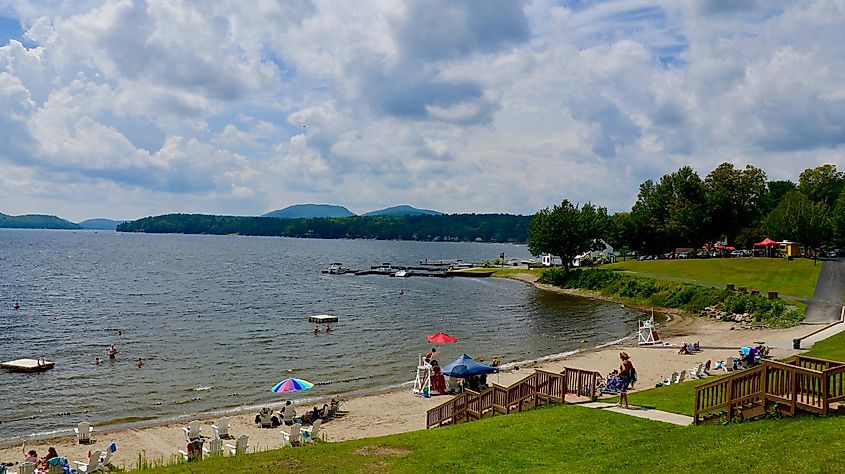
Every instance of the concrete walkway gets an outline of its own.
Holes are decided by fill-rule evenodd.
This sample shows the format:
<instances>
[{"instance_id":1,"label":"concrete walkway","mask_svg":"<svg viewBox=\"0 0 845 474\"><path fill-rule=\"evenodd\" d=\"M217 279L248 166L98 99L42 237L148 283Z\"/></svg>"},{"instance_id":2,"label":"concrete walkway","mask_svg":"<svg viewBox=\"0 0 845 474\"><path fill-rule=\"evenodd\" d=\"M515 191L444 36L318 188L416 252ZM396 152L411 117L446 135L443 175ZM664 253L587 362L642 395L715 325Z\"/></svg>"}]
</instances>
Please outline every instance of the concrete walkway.
<instances>
[{"instance_id":1,"label":"concrete walkway","mask_svg":"<svg viewBox=\"0 0 845 474\"><path fill-rule=\"evenodd\" d=\"M576 405L588 408L599 409L641 418L682 426L692 425L694 419L689 416L672 413L643 407L639 407L631 405L629 409L622 408L610 403L595 402Z\"/></svg>"},{"instance_id":2,"label":"concrete walkway","mask_svg":"<svg viewBox=\"0 0 845 474\"><path fill-rule=\"evenodd\" d=\"M823 261L813 298L809 303L805 315L805 323L825 323L839 320L845 292L845 261L838 259Z\"/></svg>"}]
</instances>

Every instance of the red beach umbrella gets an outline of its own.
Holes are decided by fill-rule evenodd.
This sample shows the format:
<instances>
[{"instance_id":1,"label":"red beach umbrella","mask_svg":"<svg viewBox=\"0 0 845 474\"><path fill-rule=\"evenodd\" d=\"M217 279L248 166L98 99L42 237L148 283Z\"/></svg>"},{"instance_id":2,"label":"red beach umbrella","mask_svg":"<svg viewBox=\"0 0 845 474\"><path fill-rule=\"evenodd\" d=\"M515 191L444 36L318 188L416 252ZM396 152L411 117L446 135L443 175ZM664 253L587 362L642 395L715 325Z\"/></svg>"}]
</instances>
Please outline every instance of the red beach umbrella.
<instances>
[{"instance_id":1,"label":"red beach umbrella","mask_svg":"<svg viewBox=\"0 0 845 474\"><path fill-rule=\"evenodd\" d=\"M459 341L457 339L444 333L440 332L441 333L432 334L427 336L426 341L432 343L438 344L451 343L455 343Z\"/></svg>"}]
</instances>

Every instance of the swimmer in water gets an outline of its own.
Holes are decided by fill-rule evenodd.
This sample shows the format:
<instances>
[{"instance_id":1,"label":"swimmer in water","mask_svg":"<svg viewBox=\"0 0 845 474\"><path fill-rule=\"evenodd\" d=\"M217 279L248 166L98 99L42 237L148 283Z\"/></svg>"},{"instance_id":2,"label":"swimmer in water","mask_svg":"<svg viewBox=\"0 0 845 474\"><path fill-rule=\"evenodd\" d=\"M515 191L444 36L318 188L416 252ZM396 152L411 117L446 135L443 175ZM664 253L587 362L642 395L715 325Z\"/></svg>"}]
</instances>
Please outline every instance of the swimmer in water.
<instances>
[{"instance_id":1,"label":"swimmer in water","mask_svg":"<svg viewBox=\"0 0 845 474\"><path fill-rule=\"evenodd\" d=\"M112 346L108 349L107 354L110 359L114 359L117 357L116 356L119 352L115 346L116 345L110 345Z\"/></svg>"},{"instance_id":2,"label":"swimmer in water","mask_svg":"<svg viewBox=\"0 0 845 474\"><path fill-rule=\"evenodd\" d=\"M144 363L142 359L142 358L139 357L137 361L137 366L140 367L138 368L143 367Z\"/></svg>"},{"instance_id":3,"label":"swimmer in water","mask_svg":"<svg viewBox=\"0 0 845 474\"><path fill-rule=\"evenodd\" d=\"M99 357L96 357L95 360L95 365L100 365L100 361L101 362Z\"/></svg>"},{"instance_id":4,"label":"swimmer in water","mask_svg":"<svg viewBox=\"0 0 845 474\"><path fill-rule=\"evenodd\" d=\"M14 303L13 308L15 310L19 310L21 306L20 303L20 301L19 300Z\"/></svg>"},{"instance_id":5,"label":"swimmer in water","mask_svg":"<svg viewBox=\"0 0 845 474\"><path fill-rule=\"evenodd\" d=\"M326 324L325 331L327 333L331 331L332 329L330 325L328 324Z\"/></svg>"},{"instance_id":6,"label":"swimmer in water","mask_svg":"<svg viewBox=\"0 0 845 474\"><path fill-rule=\"evenodd\" d=\"M315 324L314 329L314 331L313 329L315 335L320 333L320 329L318 324Z\"/></svg>"}]
</instances>

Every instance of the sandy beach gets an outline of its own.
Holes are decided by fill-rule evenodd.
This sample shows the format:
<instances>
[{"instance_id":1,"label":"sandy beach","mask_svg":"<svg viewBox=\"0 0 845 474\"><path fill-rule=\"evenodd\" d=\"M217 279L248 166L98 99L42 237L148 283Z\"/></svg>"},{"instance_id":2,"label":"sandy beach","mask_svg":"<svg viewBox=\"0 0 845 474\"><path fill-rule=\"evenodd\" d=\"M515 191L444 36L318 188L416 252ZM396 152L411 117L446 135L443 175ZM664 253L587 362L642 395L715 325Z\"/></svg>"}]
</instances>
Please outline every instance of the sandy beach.
<instances>
[{"instance_id":1,"label":"sandy beach","mask_svg":"<svg viewBox=\"0 0 845 474\"><path fill-rule=\"evenodd\" d=\"M737 354L737 348L755 341L765 341L775 358L787 357L799 351L792 349L792 339L814 332L818 327L802 326L786 329L732 330L732 324L676 315L658 329L663 340L677 346L685 342L697 342L706 347L720 347L692 355L678 355L677 349L665 348L637 347L635 338L622 344L577 353L565 358L530 366L526 365L489 377L488 382L507 385L531 373L533 367L560 372L565 367L596 370L604 375L619 366L619 350L628 352L638 372L638 389L650 388L674 371L687 370L701 362L721 360ZM324 424L324 432L329 442L377 436L425 429L425 411L447 400L449 396L420 397L413 395L409 388L353 398L344 401L341 408L347 415ZM60 454L72 460L84 460L90 449L103 449L114 441L119 447L112 460L117 467L135 467L140 452L149 460L161 459L171 463L178 450L186 447L181 423L141 428L95 432L93 445L77 445L75 438L67 437L33 441L27 444L28 449L36 449L41 456L49 446L55 446ZM276 449L282 446L281 428L267 429L258 428L253 422L254 413L230 416L231 434L249 434L250 451ZM21 445L0 447L0 462L22 461ZM204 433L211 433L212 419L198 418L204 423ZM556 288L542 285L543 290L560 291ZM459 350L447 351L450 356L458 356ZM297 413L304 413L308 407L297 407Z\"/></svg>"}]
</instances>

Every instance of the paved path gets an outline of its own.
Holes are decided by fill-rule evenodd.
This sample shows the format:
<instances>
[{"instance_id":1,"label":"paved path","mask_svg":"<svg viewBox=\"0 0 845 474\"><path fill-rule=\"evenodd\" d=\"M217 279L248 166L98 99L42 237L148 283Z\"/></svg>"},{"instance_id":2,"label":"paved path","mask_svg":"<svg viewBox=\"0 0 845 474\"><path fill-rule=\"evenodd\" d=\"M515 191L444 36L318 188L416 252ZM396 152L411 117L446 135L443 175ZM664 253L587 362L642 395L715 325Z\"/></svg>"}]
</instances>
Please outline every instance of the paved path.
<instances>
[{"instance_id":1,"label":"paved path","mask_svg":"<svg viewBox=\"0 0 845 474\"><path fill-rule=\"evenodd\" d=\"M623 408L610 403L594 402L576 405L589 408L602 409L631 416L682 426L692 425L693 421L693 417L663 411L642 407L637 407L632 405L630 409Z\"/></svg>"},{"instance_id":2,"label":"paved path","mask_svg":"<svg viewBox=\"0 0 845 474\"><path fill-rule=\"evenodd\" d=\"M813 298L809 303L805 316L805 323L821 323L839 320L845 292L845 261L838 259L823 261Z\"/></svg>"}]
</instances>

